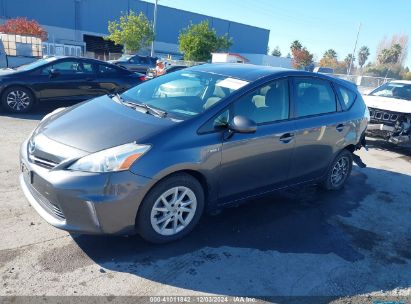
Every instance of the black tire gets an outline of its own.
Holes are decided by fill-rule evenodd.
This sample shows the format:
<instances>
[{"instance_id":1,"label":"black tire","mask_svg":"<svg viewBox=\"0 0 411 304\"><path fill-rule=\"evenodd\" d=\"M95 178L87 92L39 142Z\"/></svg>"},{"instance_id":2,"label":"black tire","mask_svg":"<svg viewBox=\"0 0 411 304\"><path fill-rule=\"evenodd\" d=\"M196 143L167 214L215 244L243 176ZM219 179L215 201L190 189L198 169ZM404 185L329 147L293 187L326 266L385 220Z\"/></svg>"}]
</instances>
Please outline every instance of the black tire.
<instances>
[{"instance_id":1,"label":"black tire","mask_svg":"<svg viewBox=\"0 0 411 304\"><path fill-rule=\"evenodd\" d=\"M326 176L322 184L322 187L327 190L332 191L340 190L344 187L347 180L351 173L353 160L351 152L345 149L341 152L340 152L331 164L329 168ZM339 174L333 175L339 170L343 170L343 173L341 179L334 178ZM343 165L341 164L345 164L346 168L341 167L338 169L337 167Z\"/></svg>"},{"instance_id":2,"label":"black tire","mask_svg":"<svg viewBox=\"0 0 411 304\"><path fill-rule=\"evenodd\" d=\"M35 99L31 91L27 88L19 86L13 86L4 90L1 97L1 103L4 109L9 112L16 113L25 113L30 111L34 107L35 103ZM15 101L12 100L15 99Z\"/></svg>"},{"instance_id":3,"label":"black tire","mask_svg":"<svg viewBox=\"0 0 411 304\"><path fill-rule=\"evenodd\" d=\"M136 228L142 238L152 243L165 243L174 241L182 238L192 231L200 219L204 209L204 192L203 188L197 179L188 174L182 173L178 173L167 177L154 186L145 197L139 209L136 219ZM184 187L190 189L195 196L196 200L196 207L194 215L188 224L180 231L173 235L163 235L156 231L151 222L152 216L152 211L155 204L165 192L177 187ZM161 215L167 216L164 211ZM169 213L173 211L166 211Z\"/></svg>"}]
</instances>

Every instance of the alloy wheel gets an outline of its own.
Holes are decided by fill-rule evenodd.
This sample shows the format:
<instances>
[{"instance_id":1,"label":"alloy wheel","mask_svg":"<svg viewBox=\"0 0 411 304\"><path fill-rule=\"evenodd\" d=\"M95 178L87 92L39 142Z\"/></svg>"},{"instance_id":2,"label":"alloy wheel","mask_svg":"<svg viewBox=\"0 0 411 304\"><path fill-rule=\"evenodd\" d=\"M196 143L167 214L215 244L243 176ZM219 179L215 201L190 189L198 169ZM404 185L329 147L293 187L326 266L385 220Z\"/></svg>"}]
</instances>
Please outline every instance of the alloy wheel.
<instances>
[{"instance_id":1,"label":"alloy wheel","mask_svg":"<svg viewBox=\"0 0 411 304\"><path fill-rule=\"evenodd\" d=\"M339 159L335 164L332 170L331 177L331 184L334 186L338 186L344 181L348 174L349 170L349 160L348 158L344 156Z\"/></svg>"},{"instance_id":2,"label":"alloy wheel","mask_svg":"<svg viewBox=\"0 0 411 304\"><path fill-rule=\"evenodd\" d=\"M151 211L151 224L154 230L161 235L166 236L172 236L184 230L191 222L196 212L197 204L197 199L193 191L187 187L181 186L174 187L164 192L155 202Z\"/></svg>"},{"instance_id":3,"label":"alloy wheel","mask_svg":"<svg viewBox=\"0 0 411 304\"><path fill-rule=\"evenodd\" d=\"M29 95L25 92L21 90L13 90L7 94L6 101L9 107L14 110L17 111L21 111L27 109L30 105L31 99Z\"/></svg>"}]
</instances>

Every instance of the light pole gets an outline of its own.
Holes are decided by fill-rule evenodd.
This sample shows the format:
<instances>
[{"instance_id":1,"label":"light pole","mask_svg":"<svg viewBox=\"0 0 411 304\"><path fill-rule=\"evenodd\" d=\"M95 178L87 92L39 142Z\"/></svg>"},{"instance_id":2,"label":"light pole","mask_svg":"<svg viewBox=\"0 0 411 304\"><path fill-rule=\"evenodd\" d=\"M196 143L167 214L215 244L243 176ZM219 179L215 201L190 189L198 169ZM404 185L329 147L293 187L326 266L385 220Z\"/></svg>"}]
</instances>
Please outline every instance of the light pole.
<instances>
[{"instance_id":1,"label":"light pole","mask_svg":"<svg viewBox=\"0 0 411 304\"><path fill-rule=\"evenodd\" d=\"M154 42L156 34L156 30L157 14L157 10L158 0L155 0L154 11L153 28L154 38L151 44L151 57L154 57Z\"/></svg>"},{"instance_id":2,"label":"light pole","mask_svg":"<svg viewBox=\"0 0 411 304\"><path fill-rule=\"evenodd\" d=\"M356 39L354 48L350 62L350 64L347 72L347 76L350 76L351 71L352 67L355 54L357 46L359 36L361 29L362 24L360 22L359 26Z\"/></svg>"}]
</instances>

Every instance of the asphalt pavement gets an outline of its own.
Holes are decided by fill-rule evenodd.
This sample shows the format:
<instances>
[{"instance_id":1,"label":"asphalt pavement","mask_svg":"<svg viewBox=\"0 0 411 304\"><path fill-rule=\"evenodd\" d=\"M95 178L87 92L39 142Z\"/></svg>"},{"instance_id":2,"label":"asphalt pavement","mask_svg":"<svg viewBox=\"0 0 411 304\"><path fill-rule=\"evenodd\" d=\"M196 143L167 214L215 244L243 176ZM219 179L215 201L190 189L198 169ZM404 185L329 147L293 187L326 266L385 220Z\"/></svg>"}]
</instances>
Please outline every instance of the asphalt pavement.
<instances>
[{"instance_id":1,"label":"asphalt pavement","mask_svg":"<svg viewBox=\"0 0 411 304\"><path fill-rule=\"evenodd\" d=\"M56 106L43 106L32 114L20 115L0 114L0 271L1 275L0 296L37 295L42 296L79 295L101 295L111 297L126 295L155 296L200 296L211 295L234 296L252 296L260 300L267 296L309 296L317 303L315 296L331 296L338 302L368 301L370 296L411 296L411 150L397 148L378 140L369 140L370 151L359 151L368 168L362 169L355 166L346 188L338 192L326 192L314 186L288 190L249 202L236 208L227 209L217 216L204 216L199 225L187 238L174 243L163 245L148 244L137 236L121 237L73 235L49 226L30 206L19 187L18 180L19 170L18 153L20 144L36 126L41 118ZM278 302L288 302L279 298Z\"/></svg>"}]
</instances>

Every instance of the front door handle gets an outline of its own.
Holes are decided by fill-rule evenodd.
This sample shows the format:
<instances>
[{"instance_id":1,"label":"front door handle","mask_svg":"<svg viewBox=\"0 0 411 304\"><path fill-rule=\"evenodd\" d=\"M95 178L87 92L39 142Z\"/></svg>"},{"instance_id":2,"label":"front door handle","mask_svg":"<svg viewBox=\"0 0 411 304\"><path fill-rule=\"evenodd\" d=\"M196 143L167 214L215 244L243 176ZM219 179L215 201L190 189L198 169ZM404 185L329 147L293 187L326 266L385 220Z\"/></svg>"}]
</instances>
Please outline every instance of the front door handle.
<instances>
[{"instance_id":1,"label":"front door handle","mask_svg":"<svg viewBox=\"0 0 411 304\"><path fill-rule=\"evenodd\" d=\"M337 125L336 129L338 132L342 132L344 129L344 124L340 124L338 125Z\"/></svg>"},{"instance_id":2,"label":"front door handle","mask_svg":"<svg viewBox=\"0 0 411 304\"><path fill-rule=\"evenodd\" d=\"M282 135L279 140L284 143L288 143L291 142L294 137L294 134L292 133L286 133Z\"/></svg>"}]
</instances>

